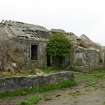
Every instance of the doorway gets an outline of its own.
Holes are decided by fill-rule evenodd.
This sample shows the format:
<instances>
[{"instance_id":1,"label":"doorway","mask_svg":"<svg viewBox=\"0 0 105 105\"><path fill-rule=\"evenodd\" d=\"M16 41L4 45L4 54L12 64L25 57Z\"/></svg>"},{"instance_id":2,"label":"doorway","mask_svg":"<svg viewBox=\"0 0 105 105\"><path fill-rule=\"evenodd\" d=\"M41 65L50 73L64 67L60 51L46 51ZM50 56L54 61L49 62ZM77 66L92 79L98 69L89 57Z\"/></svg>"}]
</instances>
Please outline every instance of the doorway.
<instances>
[{"instance_id":1,"label":"doorway","mask_svg":"<svg viewBox=\"0 0 105 105\"><path fill-rule=\"evenodd\" d=\"M37 60L38 58L38 45L31 45L31 60Z\"/></svg>"}]
</instances>

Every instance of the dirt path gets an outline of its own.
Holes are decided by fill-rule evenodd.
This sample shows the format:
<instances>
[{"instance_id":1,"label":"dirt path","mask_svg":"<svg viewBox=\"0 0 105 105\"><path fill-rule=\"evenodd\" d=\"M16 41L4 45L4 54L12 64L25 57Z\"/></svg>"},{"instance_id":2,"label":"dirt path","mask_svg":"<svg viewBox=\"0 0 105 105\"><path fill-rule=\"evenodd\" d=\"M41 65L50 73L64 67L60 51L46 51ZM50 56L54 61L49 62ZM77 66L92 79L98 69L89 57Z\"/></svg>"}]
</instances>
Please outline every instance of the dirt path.
<instances>
[{"instance_id":1,"label":"dirt path","mask_svg":"<svg viewBox=\"0 0 105 105\"><path fill-rule=\"evenodd\" d=\"M76 86L71 89L70 88L62 90L56 91L51 92L47 94L44 94L45 99L41 101L38 105L105 105L105 78L103 79L98 79L101 77L102 78L103 78L102 75L103 75L102 73L99 77L99 75L97 72L96 75L98 78L96 81L95 79L95 83L97 80L97 82L96 85L89 85L88 82L85 81L89 79L88 78L90 79L90 77L92 81L94 79L92 76L92 79L89 75L87 79L86 78L84 82L84 79L80 79L83 80L77 85L79 86ZM79 79L80 77L79 78L77 77L75 78ZM88 81L92 82L90 80Z\"/></svg>"},{"instance_id":2,"label":"dirt path","mask_svg":"<svg viewBox=\"0 0 105 105\"><path fill-rule=\"evenodd\" d=\"M37 105L105 105L105 89L103 88L89 87L85 87L82 85L79 86L72 89L67 89L59 91L55 91L52 93L44 94L45 100L44 100Z\"/></svg>"},{"instance_id":3,"label":"dirt path","mask_svg":"<svg viewBox=\"0 0 105 105\"><path fill-rule=\"evenodd\" d=\"M105 88L88 87L87 87L82 84L82 85L75 87L71 89L70 88L66 89L53 91L46 93L42 94L42 95L44 99L38 104L36 105L105 105ZM16 97L14 98L7 99L5 100L0 102L0 105L16 105L16 102L15 104L16 100L22 99L27 97Z\"/></svg>"}]
</instances>

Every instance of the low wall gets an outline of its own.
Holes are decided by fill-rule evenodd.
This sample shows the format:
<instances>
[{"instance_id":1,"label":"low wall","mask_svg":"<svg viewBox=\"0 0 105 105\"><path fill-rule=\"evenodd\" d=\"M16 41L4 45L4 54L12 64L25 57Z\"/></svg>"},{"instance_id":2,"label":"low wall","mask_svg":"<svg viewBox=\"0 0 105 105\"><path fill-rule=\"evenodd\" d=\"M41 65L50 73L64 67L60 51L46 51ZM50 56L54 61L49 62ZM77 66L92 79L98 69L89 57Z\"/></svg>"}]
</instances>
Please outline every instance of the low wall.
<instances>
[{"instance_id":1,"label":"low wall","mask_svg":"<svg viewBox=\"0 0 105 105\"><path fill-rule=\"evenodd\" d=\"M91 66L91 70L101 70L105 69L105 65L100 65L102 64L98 65L95 65Z\"/></svg>"},{"instance_id":2,"label":"low wall","mask_svg":"<svg viewBox=\"0 0 105 105\"><path fill-rule=\"evenodd\" d=\"M45 86L48 84L58 83L59 82L65 80L73 80L74 78L73 73L69 71L63 71L65 72L54 73L44 76L37 76L23 77L16 77L4 78L0 78L0 91L12 90L25 88L30 87Z\"/></svg>"},{"instance_id":3,"label":"low wall","mask_svg":"<svg viewBox=\"0 0 105 105\"><path fill-rule=\"evenodd\" d=\"M87 72L95 70L100 70L105 69L105 65L100 65L102 64L98 65L99 64L95 65L90 65L78 66L73 66L71 69L74 71Z\"/></svg>"},{"instance_id":4,"label":"low wall","mask_svg":"<svg viewBox=\"0 0 105 105\"><path fill-rule=\"evenodd\" d=\"M89 66L85 65L87 66L73 66L72 69L74 71L85 72L89 72Z\"/></svg>"}]
</instances>

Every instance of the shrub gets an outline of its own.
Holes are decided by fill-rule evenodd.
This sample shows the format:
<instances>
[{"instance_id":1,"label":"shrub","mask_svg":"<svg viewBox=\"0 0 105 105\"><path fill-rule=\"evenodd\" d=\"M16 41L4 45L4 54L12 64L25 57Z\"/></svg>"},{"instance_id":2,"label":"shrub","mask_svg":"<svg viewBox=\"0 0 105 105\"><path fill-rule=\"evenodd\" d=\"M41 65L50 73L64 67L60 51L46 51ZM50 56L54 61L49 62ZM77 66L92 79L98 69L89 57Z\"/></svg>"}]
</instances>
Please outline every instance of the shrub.
<instances>
[{"instance_id":1,"label":"shrub","mask_svg":"<svg viewBox=\"0 0 105 105\"><path fill-rule=\"evenodd\" d=\"M65 35L63 33L55 32L54 32L48 43L47 48L48 56L52 57L56 63L54 64L59 64L57 66L60 64L62 64L63 60L70 55L71 41L67 39Z\"/></svg>"},{"instance_id":2,"label":"shrub","mask_svg":"<svg viewBox=\"0 0 105 105\"><path fill-rule=\"evenodd\" d=\"M65 57L69 55L71 46L70 40L67 39L63 33L53 33L53 34L48 43L47 47L48 55L52 56L56 56L54 57L58 56Z\"/></svg>"}]
</instances>

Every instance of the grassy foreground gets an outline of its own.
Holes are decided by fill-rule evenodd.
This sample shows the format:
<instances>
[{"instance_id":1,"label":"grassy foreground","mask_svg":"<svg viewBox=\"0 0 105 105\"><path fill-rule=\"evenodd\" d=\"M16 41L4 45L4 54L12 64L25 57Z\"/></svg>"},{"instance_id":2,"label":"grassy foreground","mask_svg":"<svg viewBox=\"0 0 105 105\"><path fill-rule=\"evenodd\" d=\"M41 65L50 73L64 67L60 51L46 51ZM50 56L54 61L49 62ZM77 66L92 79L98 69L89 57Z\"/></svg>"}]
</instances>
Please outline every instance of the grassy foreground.
<instances>
[{"instance_id":1,"label":"grassy foreground","mask_svg":"<svg viewBox=\"0 0 105 105\"><path fill-rule=\"evenodd\" d=\"M41 97L39 96L33 96L31 97L30 97L26 99L21 100L17 102L17 105L30 105L37 104L41 99Z\"/></svg>"},{"instance_id":2,"label":"grassy foreground","mask_svg":"<svg viewBox=\"0 0 105 105\"><path fill-rule=\"evenodd\" d=\"M100 81L105 80L105 70L95 70L93 71L92 71L88 73L78 73L75 77L77 85L78 84L81 82L85 82L90 86L96 86L96 84Z\"/></svg>"},{"instance_id":3,"label":"grassy foreground","mask_svg":"<svg viewBox=\"0 0 105 105\"><path fill-rule=\"evenodd\" d=\"M70 87L76 84L77 83L73 80L64 80L64 81L54 84L49 84L45 86L40 87L36 87L35 89L35 87L25 88L20 90L10 91L0 92L0 98L11 97L18 96L22 96L30 94L38 93L45 92L52 90L65 88Z\"/></svg>"}]
</instances>

